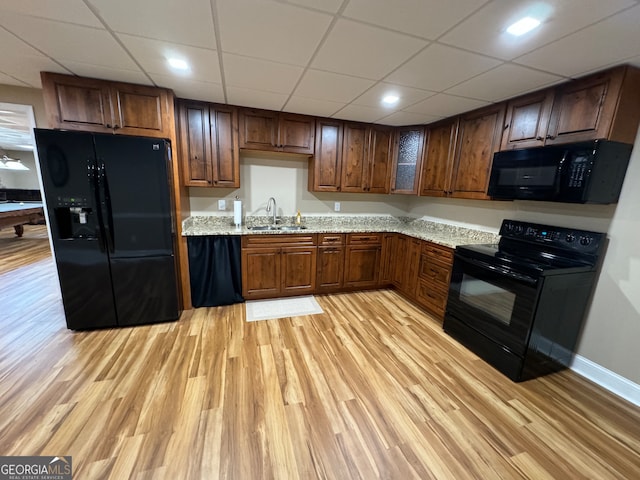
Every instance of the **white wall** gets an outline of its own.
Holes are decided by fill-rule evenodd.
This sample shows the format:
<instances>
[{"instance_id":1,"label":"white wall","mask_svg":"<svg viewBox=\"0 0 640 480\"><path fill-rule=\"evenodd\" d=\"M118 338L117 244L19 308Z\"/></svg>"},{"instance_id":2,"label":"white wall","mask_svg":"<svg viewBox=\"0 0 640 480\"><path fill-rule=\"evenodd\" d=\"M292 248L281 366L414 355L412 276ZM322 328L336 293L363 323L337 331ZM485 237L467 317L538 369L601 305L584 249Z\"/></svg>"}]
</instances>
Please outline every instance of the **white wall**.
<instances>
[{"instance_id":1,"label":"white wall","mask_svg":"<svg viewBox=\"0 0 640 480\"><path fill-rule=\"evenodd\" d=\"M309 160L305 157L261 157L255 154L249 155L244 154L240 162L241 189L190 188L191 215L232 215L232 201L236 195L243 201L245 215L266 215L265 207L269 197L274 197L277 201L278 215L294 216L299 208L303 216L307 214L334 214L334 202L340 202L341 206L340 214L362 214L371 213L400 215L406 215L409 198L405 196L399 196L368 194L314 193L307 191ZM227 210L222 212L218 211L218 199L227 199Z\"/></svg>"}]
</instances>

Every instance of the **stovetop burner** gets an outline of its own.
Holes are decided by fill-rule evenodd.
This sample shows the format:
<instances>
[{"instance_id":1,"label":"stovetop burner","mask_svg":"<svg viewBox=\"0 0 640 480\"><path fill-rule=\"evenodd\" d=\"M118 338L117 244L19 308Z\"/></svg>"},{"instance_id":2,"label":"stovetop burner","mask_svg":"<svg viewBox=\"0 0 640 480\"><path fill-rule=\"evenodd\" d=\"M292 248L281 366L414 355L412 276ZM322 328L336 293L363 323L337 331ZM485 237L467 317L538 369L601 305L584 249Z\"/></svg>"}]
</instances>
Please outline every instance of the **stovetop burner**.
<instances>
[{"instance_id":1,"label":"stovetop burner","mask_svg":"<svg viewBox=\"0 0 640 480\"><path fill-rule=\"evenodd\" d=\"M598 257L604 245L605 235L601 233L574 229L569 229L509 220L504 220L500 232L501 238L498 244L467 245L456 248L459 253L502 268L536 276L585 271L595 268Z\"/></svg>"}]
</instances>

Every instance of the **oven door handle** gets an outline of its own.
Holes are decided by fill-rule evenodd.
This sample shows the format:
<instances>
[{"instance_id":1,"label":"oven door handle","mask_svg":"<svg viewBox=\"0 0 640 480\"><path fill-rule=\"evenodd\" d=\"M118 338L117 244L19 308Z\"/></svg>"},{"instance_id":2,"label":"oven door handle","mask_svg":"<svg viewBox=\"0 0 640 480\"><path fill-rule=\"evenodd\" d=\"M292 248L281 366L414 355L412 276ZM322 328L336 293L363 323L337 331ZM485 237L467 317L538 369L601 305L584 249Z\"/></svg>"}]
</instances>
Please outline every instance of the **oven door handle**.
<instances>
[{"instance_id":1,"label":"oven door handle","mask_svg":"<svg viewBox=\"0 0 640 480\"><path fill-rule=\"evenodd\" d=\"M489 264L485 262L460 255L456 255L463 261L481 268L486 269L499 274L530 285L534 285L538 283L538 279L533 277L515 272Z\"/></svg>"}]
</instances>

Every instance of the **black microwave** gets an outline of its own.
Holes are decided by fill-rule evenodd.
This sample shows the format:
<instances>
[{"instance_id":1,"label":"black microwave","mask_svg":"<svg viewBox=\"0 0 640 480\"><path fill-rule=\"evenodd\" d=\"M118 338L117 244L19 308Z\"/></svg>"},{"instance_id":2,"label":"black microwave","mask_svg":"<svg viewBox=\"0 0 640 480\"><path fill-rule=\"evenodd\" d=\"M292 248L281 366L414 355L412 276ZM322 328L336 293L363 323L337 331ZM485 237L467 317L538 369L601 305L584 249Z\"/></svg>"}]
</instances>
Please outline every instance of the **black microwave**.
<instances>
[{"instance_id":1,"label":"black microwave","mask_svg":"<svg viewBox=\"0 0 640 480\"><path fill-rule=\"evenodd\" d=\"M510 200L518 199L559 202L608 204L617 202L620 194L633 146L629 144L604 140L596 140L588 142L498 152L494 155L488 189L488 195L495 199Z\"/></svg>"}]
</instances>

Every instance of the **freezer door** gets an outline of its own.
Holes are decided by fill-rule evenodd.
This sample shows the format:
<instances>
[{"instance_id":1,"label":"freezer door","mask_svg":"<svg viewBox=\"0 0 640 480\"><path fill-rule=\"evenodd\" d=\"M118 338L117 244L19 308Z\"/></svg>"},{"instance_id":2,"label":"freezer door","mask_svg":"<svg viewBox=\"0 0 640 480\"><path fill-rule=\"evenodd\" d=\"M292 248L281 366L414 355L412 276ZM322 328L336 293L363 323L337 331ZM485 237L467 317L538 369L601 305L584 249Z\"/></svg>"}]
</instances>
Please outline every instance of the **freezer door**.
<instances>
[{"instance_id":1,"label":"freezer door","mask_svg":"<svg viewBox=\"0 0 640 480\"><path fill-rule=\"evenodd\" d=\"M130 258L112 259L111 265L114 293L119 326L153 323L177 320L179 315L178 310L176 280L174 261L172 256L158 257Z\"/></svg>"},{"instance_id":2,"label":"freezer door","mask_svg":"<svg viewBox=\"0 0 640 480\"><path fill-rule=\"evenodd\" d=\"M110 228L110 258L150 257L173 254L172 223L167 150L168 144L165 140L136 137L101 135L95 134L96 154L104 192L106 221Z\"/></svg>"},{"instance_id":3,"label":"freezer door","mask_svg":"<svg viewBox=\"0 0 640 480\"><path fill-rule=\"evenodd\" d=\"M86 329L116 326L117 322L106 245L100 221L100 214L94 181L95 177L95 159L93 135L83 132L70 132L36 129L35 134L49 221L67 325L71 329Z\"/></svg>"}]
</instances>

